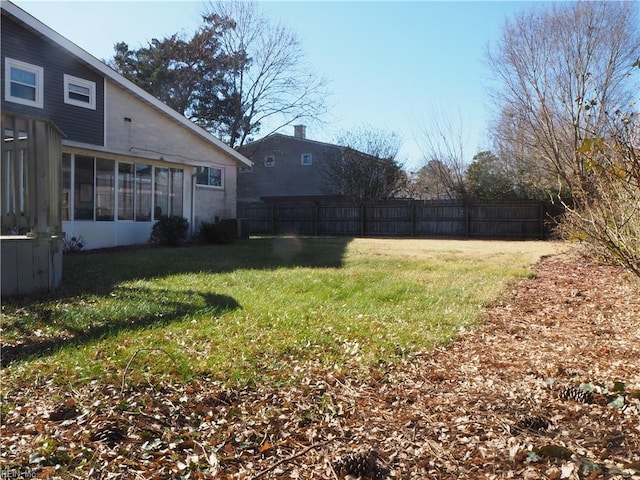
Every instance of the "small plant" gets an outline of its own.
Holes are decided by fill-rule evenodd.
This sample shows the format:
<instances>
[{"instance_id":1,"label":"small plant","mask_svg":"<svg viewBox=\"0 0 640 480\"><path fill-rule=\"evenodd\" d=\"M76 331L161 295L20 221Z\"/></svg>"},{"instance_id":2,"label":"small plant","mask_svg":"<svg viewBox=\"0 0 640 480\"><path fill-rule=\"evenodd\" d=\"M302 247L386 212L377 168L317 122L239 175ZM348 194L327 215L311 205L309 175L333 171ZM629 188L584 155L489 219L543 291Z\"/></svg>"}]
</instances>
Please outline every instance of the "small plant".
<instances>
[{"instance_id":1,"label":"small plant","mask_svg":"<svg viewBox=\"0 0 640 480\"><path fill-rule=\"evenodd\" d=\"M21 235L19 236L25 235L29 232L29 228L25 227L15 227L15 226L10 229L10 234L13 235Z\"/></svg>"},{"instance_id":2,"label":"small plant","mask_svg":"<svg viewBox=\"0 0 640 480\"><path fill-rule=\"evenodd\" d=\"M237 224L235 219L226 219L215 223L211 223L203 222L200 227L199 233L199 237L202 242L205 243L228 244L233 242L237 236Z\"/></svg>"},{"instance_id":3,"label":"small plant","mask_svg":"<svg viewBox=\"0 0 640 480\"><path fill-rule=\"evenodd\" d=\"M80 236L76 237L77 236L72 236L71 238L67 238L65 234L63 249L64 253L73 253L81 251L85 247L85 243L84 239Z\"/></svg>"},{"instance_id":4,"label":"small plant","mask_svg":"<svg viewBox=\"0 0 640 480\"><path fill-rule=\"evenodd\" d=\"M161 216L154 225L151 233L150 242L166 246L176 246L178 245L187 238L189 224L186 218L179 216Z\"/></svg>"},{"instance_id":5,"label":"small plant","mask_svg":"<svg viewBox=\"0 0 640 480\"><path fill-rule=\"evenodd\" d=\"M202 222L200 226L198 237L201 242L210 244L215 243L216 233L216 223Z\"/></svg>"}]
</instances>

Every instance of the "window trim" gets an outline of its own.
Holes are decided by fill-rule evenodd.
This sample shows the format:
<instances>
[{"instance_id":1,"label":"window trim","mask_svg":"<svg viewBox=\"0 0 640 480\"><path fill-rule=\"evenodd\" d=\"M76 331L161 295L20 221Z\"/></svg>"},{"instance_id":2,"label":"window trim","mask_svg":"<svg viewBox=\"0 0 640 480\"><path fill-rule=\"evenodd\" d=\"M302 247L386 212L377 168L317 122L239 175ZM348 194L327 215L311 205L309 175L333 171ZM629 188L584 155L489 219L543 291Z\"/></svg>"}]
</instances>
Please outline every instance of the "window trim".
<instances>
[{"instance_id":1,"label":"window trim","mask_svg":"<svg viewBox=\"0 0 640 480\"><path fill-rule=\"evenodd\" d=\"M94 82L66 74L63 75L64 82L64 103L71 105L94 110L96 109L96 83ZM89 102L83 102L70 97L70 85L75 85L80 87L89 89Z\"/></svg>"},{"instance_id":2,"label":"window trim","mask_svg":"<svg viewBox=\"0 0 640 480\"><path fill-rule=\"evenodd\" d=\"M220 166L203 166L197 167L196 182L196 187L201 187L222 190L225 188L225 168ZM220 185L211 185L210 183L201 183L199 181L200 172L198 171L201 169L208 169L207 170L213 169L220 170ZM211 179L210 175L207 171L207 182Z\"/></svg>"},{"instance_id":3,"label":"window trim","mask_svg":"<svg viewBox=\"0 0 640 480\"><path fill-rule=\"evenodd\" d=\"M44 71L43 67L31 64L7 57L5 57L5 101L43 109L44 107L43 95L44 87ZM11 86L16 82L11 79L11 73L13 69L17 69L29 72L35 75L35 85L32 86L35 90L35 100L31 100L20 97L16 97L11 94Z\"/></svg>"}]
</instances>

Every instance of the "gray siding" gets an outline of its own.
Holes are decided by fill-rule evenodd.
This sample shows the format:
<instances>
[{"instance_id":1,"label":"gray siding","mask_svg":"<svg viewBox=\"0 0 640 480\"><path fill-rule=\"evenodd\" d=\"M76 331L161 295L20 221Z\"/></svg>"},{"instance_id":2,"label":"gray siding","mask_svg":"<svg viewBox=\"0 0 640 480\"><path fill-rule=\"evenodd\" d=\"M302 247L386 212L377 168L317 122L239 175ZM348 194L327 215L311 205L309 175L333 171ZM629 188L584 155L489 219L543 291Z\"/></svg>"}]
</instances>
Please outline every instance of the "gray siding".
<instances>
[{"instance_id":1,"label":"gray siding","mask_svg":"<svg viewBox=\"0 0 640 480\"><path fill-rule=\"evenodd\" d=\"M340 154L340 150L334 145L279 134L275 134L258 141L246 145L240 149L241 153L254 162L252 172L238 172L238 199L255 200L267 197L296 197L332 195L337 193L331 186L327 179L325 166L327 158ZM301 165L301 158L303 154L312 154L312 165ZM265 166L265 156L274 156L274 167Z\"/></svg>"},{"instance_id":2,"label":"gray siding","mask_svg":"<svg viewBox=\"0 0 640 480\"><path fill-rule=\"evenodd\" d=\"M104 82L102 76L94 71L63 49L10 18L3 12L1 30L2 82L4 86L5 64L5 56L44 68L44 108L41 109L5 101L4 91L2 91L2 111L48 119L61 129L68 140L97 145L104 145ZM64 73L96 83L96 110L74 106L64 103Z\"/></svg>"}]
</instances>

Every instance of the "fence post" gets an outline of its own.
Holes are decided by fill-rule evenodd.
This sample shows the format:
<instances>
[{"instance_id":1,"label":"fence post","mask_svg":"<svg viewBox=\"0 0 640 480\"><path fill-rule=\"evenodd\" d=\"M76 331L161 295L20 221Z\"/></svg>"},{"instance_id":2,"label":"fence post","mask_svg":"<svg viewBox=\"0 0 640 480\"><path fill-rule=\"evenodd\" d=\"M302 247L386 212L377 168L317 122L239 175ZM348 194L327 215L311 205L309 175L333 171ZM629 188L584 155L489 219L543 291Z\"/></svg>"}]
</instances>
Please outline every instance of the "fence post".
<instances>
[{"instance_id":1,"label":"fence post","mask_svg":"<svg viewBox=\"0 0 640 480\"><path fill-rule=\"evenodd\" d=\"M314 225L313 229L314 233L314 236L318 236L319 232L319 227L320 219L319 212L320 208L318 202L314 202Z\"/></svg>"},{"instance_id":2,"label":"fence post","mask_svg":"<svg viewBox=\"0 0 640 480\"><path fill-rule=\"evenodd\" d=\"M465 237L468 238L470 237L470 210L468 202L465 201L463 205L464 205L465 225Z\"/></svg>"},{"instance_id":3,"label":"fence post","mask_svg":"<svg viewBox=\"0 0 640 480\"><path fill-rule=\"evenodd\" d=\"M270 224L271 229L271 233L275 235L276 233L276 205L277 204L274 203L270 204L270 212L271 226Z\"/></svg>"},{"instance_id":4,"label":"fence post","mask_svg":"<svg viewBox=\"0 0 640 480\"><path fill-rule=\"evenodd\" d=\"M416 202L413 198L410 202L411 216L411 235L412 237L416 237Z\"/></svg>"},{"instance_id":5,"label":"fence post","mask_svg":"<svg viewBox=\"0 0 640 480\"><path fill-rule=\"evenodd\" d=\"M365 236L366 224L365 218L366 216L366 208L364 204L360 204L360 232L361 236Z\"/></svg>"}]
</instances>

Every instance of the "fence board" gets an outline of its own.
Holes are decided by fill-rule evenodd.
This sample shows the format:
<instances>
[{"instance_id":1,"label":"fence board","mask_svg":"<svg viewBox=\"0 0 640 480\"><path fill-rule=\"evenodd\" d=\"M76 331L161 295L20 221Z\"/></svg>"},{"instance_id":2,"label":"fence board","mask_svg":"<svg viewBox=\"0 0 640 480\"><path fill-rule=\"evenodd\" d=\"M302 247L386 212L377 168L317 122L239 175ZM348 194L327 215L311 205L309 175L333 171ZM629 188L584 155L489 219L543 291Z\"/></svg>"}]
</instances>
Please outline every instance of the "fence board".
<instances>
[{"instance_id":1,"label":"fence board","mask_svg":"<svg viewBox=\"0 0 640 480\"><path fill-rule=\"evenodd\" d=\"M360 236L488 238L540 239L546 237L545 222L548 217L548 210L542 202L526 201L505 203L500 202L425 201L400 200L375 203L340 203L325 201L310 202L238 203L238 217L242 223L244 231L251 235L293 233L304 235L337 235Z\"/></svg>"}]
</instances>

